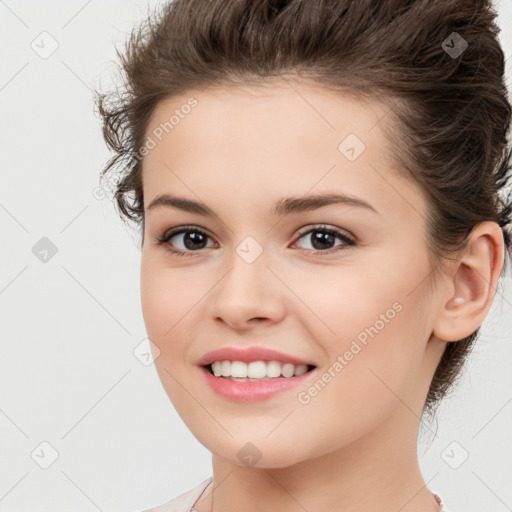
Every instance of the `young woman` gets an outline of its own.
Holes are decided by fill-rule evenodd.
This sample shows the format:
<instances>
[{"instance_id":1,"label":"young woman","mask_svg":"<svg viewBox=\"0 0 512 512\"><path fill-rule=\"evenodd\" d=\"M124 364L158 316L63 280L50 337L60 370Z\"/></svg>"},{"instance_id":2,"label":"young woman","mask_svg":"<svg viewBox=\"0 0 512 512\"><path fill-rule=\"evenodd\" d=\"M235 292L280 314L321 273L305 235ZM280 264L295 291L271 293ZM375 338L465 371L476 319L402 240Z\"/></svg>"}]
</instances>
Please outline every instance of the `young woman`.
<instances>
[{"instance_id":1,"label":"young woman","mask_svg":"<svg viewBox=\"0 0 512 512\"><path fill-rule=\"evenodd\" d=\"M125 90L97 96L106 141L115 154L103 171L121 171L115 195L120 214L140 226L142 238L141 291L143 314L161 382L181 417L197 439L212 452L212 476L184 495L151 510L214 512L250 511L446 512L440 497L426 486L417 461L417 435L422 414L432 412L454 383L491 307L510 249L508 229L512 206L504 192L509 177L511 149L508 144L511 110L504 81L504 57L490 0L174 0L135 30L121 58Z\"/></svg>"}]
</instances>

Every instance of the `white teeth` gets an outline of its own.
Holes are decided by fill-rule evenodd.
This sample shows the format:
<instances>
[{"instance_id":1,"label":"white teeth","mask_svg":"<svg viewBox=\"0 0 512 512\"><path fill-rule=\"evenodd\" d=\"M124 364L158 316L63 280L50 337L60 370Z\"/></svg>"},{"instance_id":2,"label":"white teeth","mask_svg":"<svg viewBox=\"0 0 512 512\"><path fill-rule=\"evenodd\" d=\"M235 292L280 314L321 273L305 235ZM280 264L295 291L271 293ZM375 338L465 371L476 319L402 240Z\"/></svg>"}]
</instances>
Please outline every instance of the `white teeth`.
<instances>
[{"instance_id":1,"label":"white teeth","mask_svg":"<svg viewBox=\"0 0 512 512\"><path fill-rule=\"evenodd\" d=\"M234 361L231 363L231 367L230 376L235 377L244 378L248 376L247 369L247 364L243 362L239 361Z\"/></svg>"},{"instance_id":2,"label":"white teeth","mask_svg":"<svg viewBox=\"0 0 512 512\"><path fill-rule=\"evenodd\" d=\"M220 363L220 369L218 365L218 372L216 375L218 376L219 371L221 372L220 374L224 377L228 377L232 374L230 374L231 368L231 362L229 361L222 361L224 362ZM219 362L215 362L218 364L219 366Z\"/></svg>"},{"instance_id":3,"label":"white teeth","mask_svg":"<svg viewBox=\"0 0 512 512\"><path fill-rule=\"evenodd\" d=\"M294 373L295 367L294 365L290 363L287 363L282 366L282 370L281 371L283 376L286 377L292 377Z\"/></svg>"},{"instance_id":4,"label":"white teeth","mask_svg":"<svg viewBox=\"0 0 512 512\"><path fill-rule=\"evenodd\" d=\"M266 364L266 372L267 376L271 378L280 377L281 373L281 365L282 364L277 361L271 361Z\"/></svg>"},{"instance_id":5,"label":"white teeth","mask_svg":"<svg viewBox=\"0 0 512 512\"><path fill-rule=\"evenodd\" d=\"M214 376L238 379L263 380L270 378L277 378L282 376L287 378L304 374L308 369L307 365L296 365L289 363L282 363L278 361L253 361L248 363L240 361L233 361L226 360L222 361L214 361L211 366Z\"/></svg>"},{"instance_id":6,"label":"white teeth","mask_svg":"<svg viewBox=\"0 0 512 512\"><path fill-rule=\"evenodd\" d=\"M264 361L251 361L247 366L247 375L240 375L245 377L246 376L252 378L263 378L267 376L267 370L266 365Z\"/></svg>"}]
</instances>

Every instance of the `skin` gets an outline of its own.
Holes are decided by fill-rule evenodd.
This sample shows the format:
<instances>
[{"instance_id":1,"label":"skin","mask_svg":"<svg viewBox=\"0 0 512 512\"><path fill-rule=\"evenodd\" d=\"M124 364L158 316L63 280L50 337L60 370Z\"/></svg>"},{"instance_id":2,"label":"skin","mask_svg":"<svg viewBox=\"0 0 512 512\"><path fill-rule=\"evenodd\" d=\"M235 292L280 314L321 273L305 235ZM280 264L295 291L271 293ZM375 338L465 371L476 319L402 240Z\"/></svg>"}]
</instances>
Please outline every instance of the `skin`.
<instances>
[{"instance_id":1,"label":"skin","mask_svg":"<svg viewBox=\"0 0 512 512\"><path fill-rule=\"evenodd\" d=\"M252 85L209 88L162 101L153 112L147 135L193 95L199 104L143 158L145 220L141 267L141 302L148 336L161 352L154 362L165 390L190 431L212 454L213 482L194 505L198 512L327 510L397 512L432 512L440 510L420 471L417 458L417 430L430 383L447 342L463 338L481 325L491 306L505 251L500 226L490 221L476 226L466 252L454 261L447 272L433 281L424 238L426 205L422 191L395 171L386 138L387 108L377 102L367 103L302 82L282 79L267 87ZM267 346L312 362L318 367L305 384L260 402L239 404L219 397L205 384L196 363L205 352L226 346ZM308 404L300 404L296 396L314 383L351 345L352 341L398 302L402 308ZM280 198L336 191L356 196L371 204L378 213L351 205L336 204L285 217L272 216L271 207ZM163 192L205 203L218 214L219 220L167 207L146 210L152 200ZM186 249L183 235L175 235L167 244L191 254L180 258L154 240L172 228L191 224L209 235L201 249ZM337 238L324 248L332 253L316 256L311 234L299 237L299 229L325 224L357 239L354 247ZM367 147L352 163L337 148L349 132L357 135ZM252 264L239 257L235 248L249 235L264 249ZM250 441L262 455L253 466L244 465L236 454ZM464 297L464 304L454 304L454 297Z\"/></svg>"}]
</instances>

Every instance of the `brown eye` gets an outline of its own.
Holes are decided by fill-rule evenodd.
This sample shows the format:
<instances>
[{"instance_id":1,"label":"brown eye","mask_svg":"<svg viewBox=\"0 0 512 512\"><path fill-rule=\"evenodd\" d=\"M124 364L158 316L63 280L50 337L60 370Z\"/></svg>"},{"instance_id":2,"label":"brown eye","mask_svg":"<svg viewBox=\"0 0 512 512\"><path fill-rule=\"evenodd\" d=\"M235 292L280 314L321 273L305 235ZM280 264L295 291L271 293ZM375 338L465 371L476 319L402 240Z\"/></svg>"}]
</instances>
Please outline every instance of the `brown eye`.
<instances>
[{"instance_id":1,"label":"brown eye","mask_svg":"<svg viewBox=\"0 0 512 512\"><path fill-rule=\"evenodd\" d=\"M188 255L206 248L206 241L210 238L207 234L193 226L188 226L175 229L165 233L156 240L156 244L165 246L171 253L178 255ZM171 241L173 238L177 239L172 244ZM178 249L174 248L177 243Z\"/></svg>"},{"instance_id":2,"label":"brown eye","mask_svg":"<svg viewBox=\"0 0 512 512\"><path fill-rule=\"evenodd\" d=\"M354 246L356 242L343 233L335 228L319 226L302 233L298 239L304 238L311 243L313 252L317 254L321 254L329 252L335 252L340 249L333 250L334 247L343 246ZM341 240L343 244L336 244L336 239Z\"/></svg>"}]
</instances>

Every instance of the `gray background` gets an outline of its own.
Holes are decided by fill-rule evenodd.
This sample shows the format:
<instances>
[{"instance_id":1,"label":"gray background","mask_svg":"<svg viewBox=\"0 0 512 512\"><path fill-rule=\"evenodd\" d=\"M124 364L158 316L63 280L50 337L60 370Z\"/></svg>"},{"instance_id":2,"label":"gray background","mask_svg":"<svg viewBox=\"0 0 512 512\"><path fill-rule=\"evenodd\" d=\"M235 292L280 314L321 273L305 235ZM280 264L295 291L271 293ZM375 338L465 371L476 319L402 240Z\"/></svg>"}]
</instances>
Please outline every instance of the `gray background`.
<instances>
[{"instance_id":1,"label":"gray background","mask_svg":"<svg viewBox=\"0 0 512 512\"><path fill-rule=\"evenodd\" d=\"M163 390L155 370L143 357L147 344L139 297L140 256L136 237L116 215L108 194L103 199L98 186L99 171L110 155L104 146L99 123L93 112L91 89L110 86L115 46L123 43L132 26L144 17L148 8L160 2L133 0L47 2L0 0L0 131L2 166L0 193L1 248L0 281L1 332L0 357L0 511L135 511L159 504L187 490L211 475L210 453L189 433ZM455 393L440 408L439 422L424 423L418 447L421 467L428 487L442 496L451 512L503 512L512 510L512 464L510 436L512 421L512 285L507 277L482 328L482 336ZM507 56L512 55L512 1L503 0L497 4L503 31L500 37ZM512 58L507 61L508 84L511 88ZM40 259L48 249L45 263Z\"/></svg>"}]
</instances>

